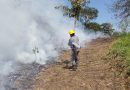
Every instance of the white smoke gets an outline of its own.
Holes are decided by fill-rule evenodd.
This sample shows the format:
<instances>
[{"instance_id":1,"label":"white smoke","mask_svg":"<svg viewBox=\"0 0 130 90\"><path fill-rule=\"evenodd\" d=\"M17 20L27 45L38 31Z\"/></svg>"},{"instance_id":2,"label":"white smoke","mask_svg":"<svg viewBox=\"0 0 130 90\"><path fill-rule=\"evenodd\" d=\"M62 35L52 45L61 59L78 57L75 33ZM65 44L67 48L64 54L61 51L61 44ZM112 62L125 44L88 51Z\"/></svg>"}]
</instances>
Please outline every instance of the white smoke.
<instances>
[{"instance_id":1,"label":"white smoke","mask_svg":"<svg viewBox=\"0 0 130 90\"><path fill-rule=\"evenodd\" d=\"M0 0L0 68L1 68L0 72L0 76L6 75L14 70L13 66L15 62L30 63L34 62L34 61L40 64L45 64L47 60L48 60L53 57L57 57L58 53L57 48L68 48L67 46L67 42L69 38L68 31L68 30L73 28L73 21L64 17L63 16L61 10L57 10L53 7L57 6L62 3L60 0ZM76 33L79 37L81 42L85 40L89 41L99 36L101 34L87 34L86 36L82 30L78 29L77 28Z\"/></svg>"}]
</instances>

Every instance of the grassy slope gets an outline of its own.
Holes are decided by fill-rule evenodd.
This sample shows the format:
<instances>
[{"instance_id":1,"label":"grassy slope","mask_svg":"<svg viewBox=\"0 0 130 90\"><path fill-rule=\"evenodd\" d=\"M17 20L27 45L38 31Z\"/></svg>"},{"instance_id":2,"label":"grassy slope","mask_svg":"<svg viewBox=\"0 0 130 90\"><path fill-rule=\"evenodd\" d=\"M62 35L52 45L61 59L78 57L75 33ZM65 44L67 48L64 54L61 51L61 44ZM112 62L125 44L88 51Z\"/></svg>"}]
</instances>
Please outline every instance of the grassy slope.
<instances>
[{"instance_id":1,"label":"grassy slope","mask_svg":"<svg viewBox=\"0 0 130 90\"><path fill-rule=\"evenodd\" d=\"M110 57L111 61L110 61L112 65L113 67L114 65L114 67L118 73L117 75L121 76L124 80L126 89L130 90L130 34L126 34L122 35L115 40L112 44L110 48L110 54L109 54L111 58Z\"/></svg>"},{"instance_id":2,"label":"grassy slope","mask_svg":"<svg viewBox=\"0 0 130 90\"><path fill-rule=\"evenodd\" d=\"M110 55L114 57L116 60L116 58L120 58L120 62L118 63L119 65L118 66L122 68L124 68L124 70L125 70L127 75L130 75L130 34L126 34L128 35L123 35L118 38L118 39L114 41L110 49Z\"/></svg>"}]
</instances>

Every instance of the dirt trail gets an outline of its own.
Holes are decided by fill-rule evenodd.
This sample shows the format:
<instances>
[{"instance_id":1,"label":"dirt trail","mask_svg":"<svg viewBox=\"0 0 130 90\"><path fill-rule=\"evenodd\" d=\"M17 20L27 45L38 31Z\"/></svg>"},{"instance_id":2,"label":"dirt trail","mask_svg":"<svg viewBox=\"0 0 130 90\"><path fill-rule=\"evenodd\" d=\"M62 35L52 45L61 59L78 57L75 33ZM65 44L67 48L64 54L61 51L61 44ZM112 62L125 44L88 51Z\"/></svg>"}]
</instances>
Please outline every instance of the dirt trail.
<instances>
[{"instance_id":1,"label":"dirt trail","mask_svg":"<svg viewBox=\"0 0 130 90\"><path fill-rule=\"evenodd\" d=\"M76 71L68 70L70 69L65 68L66 64L66 62L70 60L70 51L67 51L63 53L60 57L60 62L55 65L50 66L45 72L43 71L36 76L35 81L34 90L125 90L123 87L120 79L115 77L114 72L112 72L110 64L107 61L105 57L108 52L108 49L110 45L112 40L108 39L96 39L98 40L94 40L90 45L85 48L82 48L79 55L79 65Z\"/></svg>"}]
</instances>

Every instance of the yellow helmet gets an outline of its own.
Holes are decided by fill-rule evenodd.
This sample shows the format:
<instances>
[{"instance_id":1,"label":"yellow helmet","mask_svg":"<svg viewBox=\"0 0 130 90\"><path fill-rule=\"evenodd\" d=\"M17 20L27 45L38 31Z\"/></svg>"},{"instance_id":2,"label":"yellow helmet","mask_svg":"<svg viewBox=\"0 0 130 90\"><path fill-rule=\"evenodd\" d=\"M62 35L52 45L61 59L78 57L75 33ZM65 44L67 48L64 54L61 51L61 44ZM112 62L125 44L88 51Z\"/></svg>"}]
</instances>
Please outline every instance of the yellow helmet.
<instances>
[{"instance_id":1,"label":"yellow helmet","mask_svg":"<svg viewBox=\"0 0 130 90\"><path fill-rule=\"evenodd\" d=\"M75 30L71 29L70 31L69 29L69 34L72 35L70 34L75 34Z\"/></svg>"}]
</instances>

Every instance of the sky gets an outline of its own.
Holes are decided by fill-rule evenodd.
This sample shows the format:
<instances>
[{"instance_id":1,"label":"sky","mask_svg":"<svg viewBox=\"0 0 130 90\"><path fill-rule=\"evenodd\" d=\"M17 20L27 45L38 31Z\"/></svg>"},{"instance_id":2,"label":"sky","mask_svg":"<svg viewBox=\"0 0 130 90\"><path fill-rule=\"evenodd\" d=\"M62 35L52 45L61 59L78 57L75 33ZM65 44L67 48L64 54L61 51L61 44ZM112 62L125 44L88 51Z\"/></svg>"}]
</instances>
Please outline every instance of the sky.
<instances>
[{"instance_id":1,"label":"sky","mask_svg":"<svg viewBox=\"0 0 130 90\"><path fill-rule=\"evenodd\" d=\"M90 7L94 7L95 8L99 11L98 16L95 20L92 20L100 24L105 23L112 23L113 24L113 28L116 29L117 29L117 23L115 18L111 10L110 11L111 6L114 1L115 0L90 0L90 4L89 5Z\"/></svg>"},{"instance_id":2,"label":"sky","mask_svg":"<svg viewBox=\"0 0 130 90\"><path fill-rule=\"evenodd\" d=\"M112 13L110 9L113 2L113 0L91 0L91 3L88 5L97 9L98 9L99 12L98 17L96 20L98 22L101 24L101 23L110 22L110 23L113 22L114 16L113 17Z\"/></svg>"},{"instance_id":3,"label":"sky","mask_svg":"<svg viewBox=\"0 0 130 90\"><path fill-rule=\"evenodd\" d=\"M117 22L115 21L117 21L114 16L111 10L110 11L111 6L114 1L115 0L91 0L90 4L88 5L97 9L98 9L99 12L98 17L94 20L97 22L101 24L104 23L109 22L107 23L112 23L113 24L113 28L116 29L117 29Z\"/></svg>"}]
</instances>

